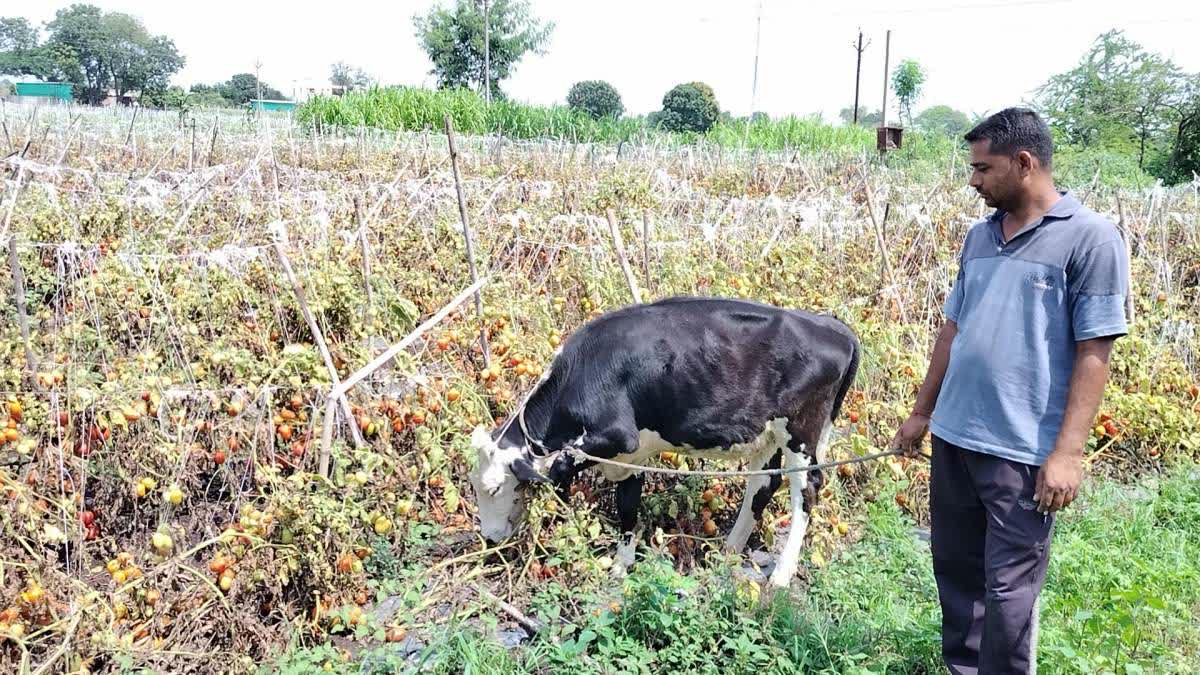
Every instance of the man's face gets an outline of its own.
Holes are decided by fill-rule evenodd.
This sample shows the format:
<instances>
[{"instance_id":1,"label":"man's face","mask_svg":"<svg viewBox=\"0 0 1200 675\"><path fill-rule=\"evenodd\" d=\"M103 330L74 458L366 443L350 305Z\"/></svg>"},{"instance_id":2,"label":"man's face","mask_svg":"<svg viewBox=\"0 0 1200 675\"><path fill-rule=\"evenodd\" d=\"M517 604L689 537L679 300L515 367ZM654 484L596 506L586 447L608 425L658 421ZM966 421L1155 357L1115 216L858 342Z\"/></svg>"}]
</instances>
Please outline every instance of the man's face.
<instances>
[{"instance_id":1,"label":"man's face","mask_svg":"<svg viewBox=\"0 0 1200 675\"><path fill-rule=\"evenodd\" d=\"M1017 159L1004 154L994 154L990 152L990 140L984 139L970 144L970 164L973 169L969 183L981 196L988 207L1009 210L1023 188L1024 180Z\"/></svg>"}]
</instances>

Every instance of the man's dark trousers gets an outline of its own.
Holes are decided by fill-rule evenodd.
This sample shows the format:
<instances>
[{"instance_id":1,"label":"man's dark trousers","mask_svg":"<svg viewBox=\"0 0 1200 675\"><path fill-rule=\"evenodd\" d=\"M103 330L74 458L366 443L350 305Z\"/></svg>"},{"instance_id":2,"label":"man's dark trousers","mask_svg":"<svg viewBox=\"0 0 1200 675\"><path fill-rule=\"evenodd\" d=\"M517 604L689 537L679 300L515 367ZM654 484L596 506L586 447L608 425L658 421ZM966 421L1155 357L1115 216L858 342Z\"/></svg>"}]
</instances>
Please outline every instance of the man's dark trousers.
<instances>
[{"instance_id":1,"label":"man's dark trousers","mask_svg":"<svg viewBox=\"0 0 1200 675\"><path fill-rule=\"evenodd\" d=\"M1038 467L960 448L934 436L931 463L931 544L934 570L943 617L942 632L943 658L951 673L958 675L992 675L1036 672L1037 602L1046 574L1054 516L1039 514L1033 501Z\"/></svg>"}]
</instances>

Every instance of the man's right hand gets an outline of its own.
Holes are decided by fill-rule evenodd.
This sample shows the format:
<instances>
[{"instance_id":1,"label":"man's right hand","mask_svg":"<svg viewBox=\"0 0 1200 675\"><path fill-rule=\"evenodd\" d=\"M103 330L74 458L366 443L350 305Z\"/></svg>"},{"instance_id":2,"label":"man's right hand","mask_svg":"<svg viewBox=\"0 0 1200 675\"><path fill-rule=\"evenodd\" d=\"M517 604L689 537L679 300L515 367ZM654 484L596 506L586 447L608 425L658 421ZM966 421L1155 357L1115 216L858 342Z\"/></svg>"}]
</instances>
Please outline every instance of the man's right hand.
<instances>
[{"instance_id":1,"label":"man's right hand","mask_svg":"<svg viewBox=\"0 0 1200 675\"><path fill-rule=\"evenodd\" d=\"M902 424L891 442L891 447L903 450L906 457L915 458L919 456L922 443L929 428L930 417L920 413L912 413Z\"/></svg>"}]
</instances>

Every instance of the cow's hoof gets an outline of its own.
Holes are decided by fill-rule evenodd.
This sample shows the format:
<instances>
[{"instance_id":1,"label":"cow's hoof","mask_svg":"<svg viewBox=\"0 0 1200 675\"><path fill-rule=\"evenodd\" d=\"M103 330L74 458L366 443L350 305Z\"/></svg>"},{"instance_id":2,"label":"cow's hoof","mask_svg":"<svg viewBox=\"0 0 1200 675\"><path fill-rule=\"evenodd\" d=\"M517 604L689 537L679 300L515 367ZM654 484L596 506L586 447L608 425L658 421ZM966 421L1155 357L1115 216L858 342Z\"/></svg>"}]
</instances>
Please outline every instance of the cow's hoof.
<instances>
[{"instance_id":1,"label":"cow's hoof","mask_svg":"<svg viewBox=\"0 0 1200 675\"><path fill-rule=\"evenodd\" d=\"M626 568L632 567L636 560L636 545L633 541L619 545L617 548L615 558L615 566L622 566Z\"/></svg>"}]
</instances>

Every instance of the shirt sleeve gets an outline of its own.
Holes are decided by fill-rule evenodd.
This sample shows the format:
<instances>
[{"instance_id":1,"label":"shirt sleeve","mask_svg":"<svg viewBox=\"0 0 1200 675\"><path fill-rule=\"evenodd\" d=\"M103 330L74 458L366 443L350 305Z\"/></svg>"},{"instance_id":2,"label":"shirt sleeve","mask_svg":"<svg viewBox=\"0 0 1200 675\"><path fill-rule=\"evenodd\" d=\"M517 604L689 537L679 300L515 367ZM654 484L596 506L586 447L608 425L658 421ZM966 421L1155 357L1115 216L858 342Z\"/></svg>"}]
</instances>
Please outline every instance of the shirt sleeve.
<instances>
[{"instance_id":1,"label":"shirt sleeve","mask_svg":"<svg viewBox=\"0 0 1200 675\"><path fill-rule=\"evenodd\" d=\"M1093 247L1074 263L1068 280L1073 332L1076 341L1125 335L1128 331L1125 313L1125 301L1129 292L1128 257L1122 241L1118 237Z\"/></svg>"}]
</instances>

